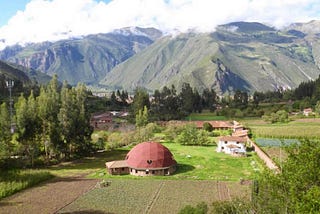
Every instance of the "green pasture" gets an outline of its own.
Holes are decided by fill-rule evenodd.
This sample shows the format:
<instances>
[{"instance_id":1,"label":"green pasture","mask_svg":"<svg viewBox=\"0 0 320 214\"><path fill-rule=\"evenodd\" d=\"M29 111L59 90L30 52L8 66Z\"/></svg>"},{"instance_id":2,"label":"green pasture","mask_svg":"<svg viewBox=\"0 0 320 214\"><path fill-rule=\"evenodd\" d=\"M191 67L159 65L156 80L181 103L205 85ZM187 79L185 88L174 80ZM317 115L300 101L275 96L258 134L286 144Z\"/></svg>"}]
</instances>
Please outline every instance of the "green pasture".
<instances>
[{"instance_id":1,"label":"green pasture","mask_svg":"<svg viewBox=\"0 0 320 214\"><path fill-rule=\"evenodd\" d=\"M235 157L222 153L216 152L216 146L185 146L174 143L163 143L163 145L169 148L178 163L178 170L172 176L158 177L150 177L140 178L130 175L109 175L106 171L104 164L101 165L99 170L88 176L92 178L99 178L103 179L116 178L123 179L121 178L134 179L166 179L175 180L179 179L206 180L238 181L241 179L253 179L262 168L258 163L256 154L252 153L249 153L248 157ZM104 160L108 161L125 159L125 154L119 153L119 157L112 158L108 157ZM124 152L126 150L120 150Z\"/></svg>"}]
</instances>

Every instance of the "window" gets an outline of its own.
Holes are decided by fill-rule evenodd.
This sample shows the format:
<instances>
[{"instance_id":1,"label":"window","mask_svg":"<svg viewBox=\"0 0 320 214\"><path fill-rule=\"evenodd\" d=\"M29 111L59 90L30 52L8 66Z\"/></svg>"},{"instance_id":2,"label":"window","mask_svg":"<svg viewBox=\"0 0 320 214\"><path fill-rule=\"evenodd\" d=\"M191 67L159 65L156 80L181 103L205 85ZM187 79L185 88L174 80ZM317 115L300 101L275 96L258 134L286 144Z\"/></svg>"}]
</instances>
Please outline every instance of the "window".
<instances>
[{"instance_id":1,"label":"window","mask_svg":"<svg viewBox=\"0 0 320 214\"><path fill-rule=\"evenodd\" d=\"M147 174L149 174L149 170L147 168L146 173Z\"/></svg>"},{"instance_id":2,"label":"window","mask_svg":"<svg viewBox=\"0 0 320 214\"><path fill-rule=\"evenodd\" d=\"M152 164L152 160L147 160L147 162L149 165Z\"/></svg>"},{"instance_id":3,"label":"window","mask_svg":"<svg viewBox=\"0 0 320 214\"><path fill-rule=\"evenodd\" d=\"M227 144L229 142L226 141L223 143Z\"/></svg>"},{"instance_id":4,"label":"window","mask_svg":"<svg viewBox=\"0 0 320 214\"><path fill-rule=\"evenodd\" d=\"M236 142L236 144L239 144L239 142Z\"/></svg>"},{"instance_id":5,"label":"window","mask_svg":"<svg viewBox=\"0 0 320 214\"><path fill-rule=\"evenodd\" d=\"M224 150L224 147L221 147L221 150Z\"/></svg>"},{"instance_id":6,"label":"window","mask_svg":"<svg viewBox=\"0 0 320 214\"><path fill-rule=\"evenodd\" d=\"M155 174L155 172L156 171L152 170L152 174Z\"/></svg>"},{"instance_id":7,"label":"window","mask_svg":"<svg viewBox=\"0 0 320 214\"><path fill-rule=\"evenodd\" d=\"M121 168L122 171L126 170L124 169L126 168Z\"/></svg>"}]
</instances>

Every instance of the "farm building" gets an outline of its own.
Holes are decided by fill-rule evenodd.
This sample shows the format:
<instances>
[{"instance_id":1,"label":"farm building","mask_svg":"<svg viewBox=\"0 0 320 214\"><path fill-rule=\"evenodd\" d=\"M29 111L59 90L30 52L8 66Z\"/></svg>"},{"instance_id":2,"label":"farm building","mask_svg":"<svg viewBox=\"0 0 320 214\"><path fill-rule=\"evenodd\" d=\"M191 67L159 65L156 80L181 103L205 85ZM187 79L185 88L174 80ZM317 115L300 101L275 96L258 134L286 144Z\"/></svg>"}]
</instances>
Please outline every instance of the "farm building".
<instances>
[{"instance_id":1,"label":"farm building","mask_svg":"<svg viewBox=\"0 0 320 214\"><path fill-rule=\"evenodd\" d=\"M110 112L106 112L101 114L95 115L93 115L90 120L90 123L92 127L97 128L103 128L108 125L106 124L111 124L113 120L112 115Z\"/></svg>"},{"instance_id":2,"label":"farm building","mask_svg":"<svg viewBox=\"0 0 320 214\"><path fill-rule=\"evenodd\" d=\"M246 146L247 138L231 136L222 136L224 137L220 137L218 143L217 152L223 152L227 154L238 155L245 155L246 153Z\"/></svg>"},{"instance_id":3,"label":"farm building","mask_svg":"<svg viewBox=\"0 0 320 214\"><path fill-rule=\"evenodd\" d=\"M108 162L106 164L107 169L110 174L128 174L140 176L166 175L169 175L175 172L177 163L168 148L159 143L155 142L145 142L137 145L129 151L127 155L125 160Z\"/></svg>"}]
</instances>

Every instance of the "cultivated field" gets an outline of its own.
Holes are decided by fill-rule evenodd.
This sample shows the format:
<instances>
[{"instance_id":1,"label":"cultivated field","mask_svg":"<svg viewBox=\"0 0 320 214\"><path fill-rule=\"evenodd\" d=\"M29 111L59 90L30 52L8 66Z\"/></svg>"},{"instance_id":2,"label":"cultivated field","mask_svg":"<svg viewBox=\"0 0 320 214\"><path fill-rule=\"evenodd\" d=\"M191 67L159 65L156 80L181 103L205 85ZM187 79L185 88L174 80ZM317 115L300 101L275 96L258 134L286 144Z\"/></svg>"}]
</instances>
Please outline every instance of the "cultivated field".
<instances>
[{"instance_id":1,"label":"cultivated field","mask_svg":"<svg viewBox=\"0 0 320 214\"><path fill-rule=\"evenodd\" d=\"M304 138L319 138L320 134L320 118L313 118L307 119L298 119L294 121L288 123L276 124L270 124L266 123L261 120L246 120L241 122L251 129L254 136L256 137L260 137L283 138L295 138L299 139Z\"/></svg>"},{"instance_id":2,"label":"cultivated field","mask_svg":"<svg viewBox=\"0 0 320 214\"><path fill-rule=\"evenodd\" d=\"M176 213L182 208L187 205L195 205L202 201L209 204L217 200L228 200L232 197L238 197L244 199L250 200L251 185L242 185L238 182L205 181L195 180L161 180L139 179L110 179L111 185L104 188L97 188L83 195L74 202L63 209L59 213L93 212L122 213L129 213L133 214L137 213L150 213L154 214L159 213Z\"/></svg>"}]
</instances>

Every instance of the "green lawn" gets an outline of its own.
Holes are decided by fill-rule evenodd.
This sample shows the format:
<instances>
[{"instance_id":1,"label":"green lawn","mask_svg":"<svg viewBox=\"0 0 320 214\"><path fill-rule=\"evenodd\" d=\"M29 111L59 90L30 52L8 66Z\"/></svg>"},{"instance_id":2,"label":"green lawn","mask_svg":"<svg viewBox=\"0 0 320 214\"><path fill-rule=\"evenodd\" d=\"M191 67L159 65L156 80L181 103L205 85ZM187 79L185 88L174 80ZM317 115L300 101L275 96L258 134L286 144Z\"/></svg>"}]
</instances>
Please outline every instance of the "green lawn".
<instances>
[{"instance_id":1,"label":"green lawn","mask_svg":"<svg viewBox=\"0 0 320 214\"><path fill-rule=\"evenodd\" d=\"M174 143L163 143L163 145L169 148L178 163L178 170L172 176L158 177L147 177L142 179L189 179L214 180L235 181L239 181L241 178L246 179L253 179L257 174L257 172L263 168L258 164L257 157L254 153L248 155L248 157L235 157L222 153L216 152L216 146L184 146ZM120 178L139 179L135 176L129 175L116 176L107 174L104 164L99 169L88 177L97 178L102 178L106 179L113 178ZM117 158L113 159L109 157L105 161L124 159L124 155L123 154Z\"/></svg>"}]
</instances>

